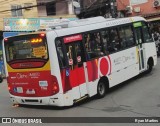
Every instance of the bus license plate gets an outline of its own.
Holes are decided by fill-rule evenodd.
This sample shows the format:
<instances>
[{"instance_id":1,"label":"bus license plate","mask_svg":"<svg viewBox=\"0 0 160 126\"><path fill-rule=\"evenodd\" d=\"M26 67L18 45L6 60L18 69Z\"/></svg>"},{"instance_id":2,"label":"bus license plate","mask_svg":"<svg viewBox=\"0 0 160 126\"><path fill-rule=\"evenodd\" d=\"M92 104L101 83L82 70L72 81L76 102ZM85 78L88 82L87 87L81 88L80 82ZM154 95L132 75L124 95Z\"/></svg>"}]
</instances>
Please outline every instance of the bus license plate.
<instances>
[{"instance_id":1,"label":"bus license plate","mask_svg":"<svg viewBox=\"0 0 160 126\"><path fill-rule=\"evenodd\" d=\"M23 93L23 88L21 87L17 87L16 90L17 93Z\"/></svg>"},{"instance_id":2,"label":"bus license plate","mask_svg":"<svg viewBox=\"0 0 160 126\"><path fill-rule=\"evenodd\" d=\"M35 90L33 89L27 89L26 94L35 94Z\"/></svg>"},{"instance_id":3,"label":"bus license plate","mask_svg":"<svg viewBox=\"0 0 160 126\"><path fill-rule=\"evenodd\" d=\"M48 86L48 85L47 81L39 81L39 85L40 87L44 87Z\"/></svg>"}]
</instances>

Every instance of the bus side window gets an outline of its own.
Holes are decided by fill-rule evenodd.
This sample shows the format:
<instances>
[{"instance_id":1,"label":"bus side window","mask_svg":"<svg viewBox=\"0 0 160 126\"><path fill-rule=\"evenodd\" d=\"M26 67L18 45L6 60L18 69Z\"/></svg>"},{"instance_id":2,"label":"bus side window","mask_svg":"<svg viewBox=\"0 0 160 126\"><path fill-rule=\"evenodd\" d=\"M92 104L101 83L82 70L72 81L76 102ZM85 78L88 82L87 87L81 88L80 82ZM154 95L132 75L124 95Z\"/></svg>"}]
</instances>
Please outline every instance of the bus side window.
<instances>
[{"instance_id":1,"label":"bus side window","mask_svg":"<svg viewBox=\"0 0 160 126\"><path fill-rule=\"evenodd\" d=\"M61 68L65 67L66 65L65 59L64 52L63 48L62 43L60 40L56 40L56 47L58 59L60 67Z\"/></svg>"},{"instance_id":2,"label":"bus side window","mask_svg":"<svg viewBox=\"0 0 160 126\"><path fill-rule=\"evenodd\" d=\"M126 26L124 27L123 27L125 34L126 39L127 47L131 47L135 45L136 44L134 40L133 33L131 26Z\"/></svg>"},{"instance_id":3,"label":"bus side window","mask_svg":"<svg viewBox=\"0 0 160 126\"><path fill-rule=\"evenodd\" d=\"M153 42L153 40L151 34L150 34L148 26L147 27L146 23L142 22L142 28L144 40L144 42Z\"/></svg>"},{"instance_id":4,"label":"bus side window","mask_svg":"<svg viewBox=\"0 0 160 126\"><path fill-rule=\"evenodd\" d=\"M104 47L104 51L107 56L109 53L108 45L109 41L109 34L108 30L104 30L106 31L101 31L102 41Z\"/></svg>"},{"instance_id":5,"label":"bus side window","mask_svg":"<svg viewBox=\"0 0 160 126\"><path fill-rule=\"evenodd\" d=\"M76 68L77 67L82 67L83 65L83 63L85 60L84 54L82 41L78 41L76 42L65 44L67 52L67 56L69 65L72 70Z\"/></svg>"},{"instance_id":6,"label":"bus side window","mask_svg":"<svg viewBox=\"0 0 160 126\"><path fill-rule=\"evenodd\" d=\"M109 35L110 37L108 47L110 53L116 52L117 51L121 49L119 37L118 33L116 28L114 28L110 30L110 34Z\"/></svg>"},{"instance_id":7,"label":"bus side window","mask_svg":"<svg viewBox=\"0 0 160 126\"><path fill-rule=\"evenodd\" d=\"M121 49L125 49L127 46L127 42L125 32L123 27L119 27L118 32L119 30L119 35L120 39Z\"/></svg>"},{"instance_id":8,"label":"bus side window","mask_svg":"<svg viewBox=\"0 0 160 126\"><path fill-rule=\"evenodd\" d=\"M122 26L124 27L119 27L118 31L119 29L119 35L120 39L121 49L123 49L134 46L135 44L133 37L133 32L131 28L131 26Z\"/></svg>"},{"instance_id":9,"label":"bus side window","mask_svg":"<svg viewBox=\"0 0 160 126\"><path fill-rule=\"evenodd\" d=\"M104 55L102 47L101 38L99 37L101 37L99 32L94 32L96 33L91 33L85 34L85 38L84 36L85 42L85 46L87 54L87 56L86 56L88 60L96 58Z\"/></svg>"}]
</instances>

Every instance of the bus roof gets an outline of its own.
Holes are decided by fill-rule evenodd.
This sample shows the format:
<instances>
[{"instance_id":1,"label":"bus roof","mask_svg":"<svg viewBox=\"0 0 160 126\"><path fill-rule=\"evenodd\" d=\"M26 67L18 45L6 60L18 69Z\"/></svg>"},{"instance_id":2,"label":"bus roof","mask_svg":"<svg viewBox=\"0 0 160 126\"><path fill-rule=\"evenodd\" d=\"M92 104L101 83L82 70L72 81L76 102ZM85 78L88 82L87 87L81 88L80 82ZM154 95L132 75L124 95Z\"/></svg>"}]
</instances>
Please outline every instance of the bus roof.
<instances>
[{"instance_id":1,"label":"bus roof","mask_svg":"<svg viewBox=\"0 0 160 126\"><path fill-rule=\"evenodd\" d=\"M89 31L103 28L107 27L111 27L124 24L140 21L147 21L142 17L134 17L120 18L114 19L116 18L109 18L107 19L101 16L96 17L90 18L76 20L74 21L69 21L61 23L55 24L56 25L52 27L52 30L37 31L29 33L24 33L16 35L17 36L21 35L34 34L41 34L42 32L44 33L49 32L53 32L53 31L57 33L58 36L63 36L68 35L72 33L73 34ZM10 37L14 37L16 36L12 36ZM9 38L8 36L7 38Z\"/></svg>"},{"instance_id":2,"label":"bus roof","mask_svg":"<svg viewBox=\"0 0 160 126\"><path fill-rule=\"evenodd\" d=\"M92 24L106 22L115 22L113 21L117 22L122 21L125 23L128 23L125 21L129 20L133 22L142 20L146 20L144 18L140 17L136 17L122 18L116 18L118 19L114 18L107 18L107 19L103 17L99 16L97 17L90 18L84 19L83 19L72 21L69 22L68 27L74 27L78 26L76 27L80 26Z\"/></svg>"},{"instance_id":3,"label":"bus roof","mask_svg":"<svg viewBox=\"0 0 160 126\"><path fill-rule=\"evenodd\" d=\"M68 35L72 33L73 34L80 33L84 32L91 31L98 29L107 28L107 27L111 27L119 25L128 24L126 23L131 23L139 21L147 21L142 17L136 17L120 18L116 19L112 18L106 19L102 17L96 17L94 18L82 19L74 21L70 21L67 28L63 28L55 29L54 31L56 32L58 36L63 36Z\"/></svg>"}]
</instances>

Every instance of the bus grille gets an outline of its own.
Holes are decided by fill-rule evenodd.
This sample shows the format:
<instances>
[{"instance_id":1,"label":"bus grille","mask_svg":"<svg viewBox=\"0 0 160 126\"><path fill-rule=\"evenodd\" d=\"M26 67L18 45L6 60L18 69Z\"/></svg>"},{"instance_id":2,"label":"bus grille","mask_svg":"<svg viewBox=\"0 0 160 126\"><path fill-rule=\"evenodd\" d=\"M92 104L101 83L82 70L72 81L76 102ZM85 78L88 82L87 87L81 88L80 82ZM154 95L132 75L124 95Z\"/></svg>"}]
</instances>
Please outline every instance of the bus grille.
<instances>
[{"instance_id":1,"label":"bus grille","mask_svg":"<svg viewBox=\"0 0 160 126\"><path fill-rule=\"evenodd\" d=\"M25 102L40 102L38 100L32 99L26 99Z\"/></svg>"}]
</instances>

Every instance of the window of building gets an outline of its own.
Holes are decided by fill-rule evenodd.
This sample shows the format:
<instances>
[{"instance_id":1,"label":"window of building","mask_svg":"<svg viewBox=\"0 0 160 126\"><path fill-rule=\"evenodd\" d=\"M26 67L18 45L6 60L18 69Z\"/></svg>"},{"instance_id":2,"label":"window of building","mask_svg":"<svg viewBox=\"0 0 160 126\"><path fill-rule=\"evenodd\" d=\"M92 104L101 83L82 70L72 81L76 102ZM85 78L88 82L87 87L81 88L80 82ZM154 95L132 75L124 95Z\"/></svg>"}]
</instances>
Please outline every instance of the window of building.
<instances>
[{"instance_id":1,"label":"window of building","mask_svg":"<svg viewBox=\"0 0 160 126\"><path fill-rule=\"evenodd\" d=\"M50 2L46 4L46 10L47 16L56 15L56 3L54 2Z\"/></svg>"},{"instance_id":2,"label":"window of building","mask_svg":"<svg viewBox=\"0 0 160 126\"><path fill-rule=\"evenodd\" d=\"M11 8L12 12L11 10L12 17L16 17L23 16L22 13L22 9L19 9L23 7L20 5L11 5Z\"/></svg>"},{"instance_id":3,"label":"window of building","mask_svg":"<svg viewBox=\"0 0 160 126\"><path fill-rule=\"evenodd\" d=\"M32 3L24 3L25 10L31 10L33 5Z\"/></svg>"}]
</instances>

